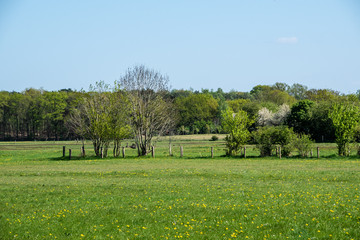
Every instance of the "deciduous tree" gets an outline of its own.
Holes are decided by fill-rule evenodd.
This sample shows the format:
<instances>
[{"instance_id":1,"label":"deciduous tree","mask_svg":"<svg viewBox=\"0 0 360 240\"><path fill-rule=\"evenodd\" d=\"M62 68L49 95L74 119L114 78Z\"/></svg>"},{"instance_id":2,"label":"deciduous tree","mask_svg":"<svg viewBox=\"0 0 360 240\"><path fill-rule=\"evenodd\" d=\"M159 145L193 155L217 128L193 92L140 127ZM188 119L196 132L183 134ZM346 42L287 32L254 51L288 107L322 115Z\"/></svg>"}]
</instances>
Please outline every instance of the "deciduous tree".
<instances>
[{"instance_id":1,"label":"deciduous tree","mask_svg":"<svg viewBox=\"0 0 360 240\"><path fill-rule=\"evenodd\" d=\"M139 156L145 155L151 150L152 141L154 136L166 133L172 127L173 121L173 108L169 99L165 97L169 90L169 80L167 76L163 75L158 72L141 65L128 70L123 77L119 77L118 86L126 92L127 99L130 105L129 112L130 113L129 122L132 128L137 146Z\"/></svg>"},{"instance_id":2,"label":"deciduous tree","mask_svg":"<svg viewBox=\"0 0 360 240\"><path fill-rule=\"evenodd\" d=\"M332 120L335 129L336 141L338 148L338 154L341 156L347 156L348 154L349 143L353 140L354 132L355 127L359 124L360 117L359 112L359 108L351 103L345 104L341 104L335 103L333 106L329 116Z\"/></svg>"},{"instance_id":3,"label":"deciduous tree","mask_svg":"<svg viewBox=\"0 0 360 240\"><path fill-rule=\"evenodd\" d=\"M247 112L240 110L239 112L235 113L230 109L223 112L222 117L223 118L222 123L224 131L229 134L225 137L226 143L226 154L230 156L235 156L243 145L248 141L250 137L250 133L248 127L254 122L248 116Z\"/></svg>"}]
</instances>

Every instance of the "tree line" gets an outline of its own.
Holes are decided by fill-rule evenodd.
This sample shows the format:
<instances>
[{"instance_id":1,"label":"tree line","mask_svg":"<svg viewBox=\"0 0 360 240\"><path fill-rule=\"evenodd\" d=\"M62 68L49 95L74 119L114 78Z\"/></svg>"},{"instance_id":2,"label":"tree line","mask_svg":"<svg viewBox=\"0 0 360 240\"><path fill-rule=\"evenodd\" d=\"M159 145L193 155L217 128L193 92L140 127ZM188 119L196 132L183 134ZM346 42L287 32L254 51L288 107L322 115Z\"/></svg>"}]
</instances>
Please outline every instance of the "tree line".
<instances>
[{"instance_id":1,"label":"tree line","mask_svg":"<svg viewBox=\"0 0 360 240\"><path fill-rule=\"evenodd\" d=\"M125 138L134 138L140 155L147 155L153 137L162 134L183 134L228 133L227 141L229 154L236 152L237 146L249 141L256 143L260 137L259 130L281 136L281 129L289 129L300 138L305 138L320 142L336 142L341 145L359 139L358 112L360 104L360 91L354 94L344 94L328 89L312 89L300 84L276 83L272 85L255 85L250 92L230 91L225 93L220 87L216 90L203 89L200 91L177 89L170 90L168 77L144 66L137 66L130 69L112 85L99 82L90 87L88 91L76 91L69 89L62 89L58 91L48 91L41 89L27 89L22 92L0 92L0 140L54 140L89 139L93 141L95 153L99 155L99 148L107 149L113 141L113 156L118 155L121 140ZM338 150L344 154L347 150ZM236 128L237 132L230 133ZM249 132L238 130L243 129Z\"/></svg>"}]
</instances>

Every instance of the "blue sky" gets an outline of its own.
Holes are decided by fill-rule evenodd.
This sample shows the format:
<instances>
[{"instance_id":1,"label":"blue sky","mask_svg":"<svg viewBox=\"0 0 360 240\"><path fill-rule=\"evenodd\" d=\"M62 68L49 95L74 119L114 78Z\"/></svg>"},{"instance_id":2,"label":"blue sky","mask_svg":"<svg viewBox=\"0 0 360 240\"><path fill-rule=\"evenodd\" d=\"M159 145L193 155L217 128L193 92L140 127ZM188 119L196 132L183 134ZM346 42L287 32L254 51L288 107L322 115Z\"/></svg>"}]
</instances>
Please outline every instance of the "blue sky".
<instances>
[{"instance_id":1,"label":"blue sky","mask_svg":"<svg viewBox=\"0 0 360 240\"><path fill-rule=\"evenodd\" d=\"M346 93L352 93L360 89L360 2L355 0L250 0L144 1L139 0L125 1L96 1L0 0L0 90L14 91L22 91L30 87L48 90L58 90L63 88L88 89L89 85L101 80L111 84L121 76L128 68L139 64L143 64L169 76L172 87L178 89L216 89L220 87L224 90L250 91L255 85L262 84L270 85L276 82L284 82L288 84L299 83L315 89L327 88Z\"/></svg>"}]
</instances>

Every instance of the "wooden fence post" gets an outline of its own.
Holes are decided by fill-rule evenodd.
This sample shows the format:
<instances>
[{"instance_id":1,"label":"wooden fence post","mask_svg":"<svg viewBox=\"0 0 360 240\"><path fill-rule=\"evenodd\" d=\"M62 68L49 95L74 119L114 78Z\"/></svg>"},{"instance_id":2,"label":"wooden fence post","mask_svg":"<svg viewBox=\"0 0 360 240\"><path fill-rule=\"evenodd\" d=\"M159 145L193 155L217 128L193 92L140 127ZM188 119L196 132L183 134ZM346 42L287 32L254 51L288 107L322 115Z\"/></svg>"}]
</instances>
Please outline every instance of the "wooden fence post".
<instances>
[{"instance_id":1,"label":"wooden fence post","mask_svg":"<svg viewBox=\"0 0 360 240\"><path fill-rule=\"evenodd\" d=\"M103 158L103 147L101 147L101 158Z\"/></svg>"},{"instance_id":2,"label":"wooden fence post","mask_svg":"<svg viewBox=\"0 0 360 240\"><path fill-rule=\"evenodd\" d=\"M244 146L244 158L246 158L246 146Z\"/></svg>"},{"instance_id":3,"label":"wooden fence post","mask_svg":"<svg viewBox=\"0 0 360 240\"><path fill-rule=\"evenodd\" d=\"M154 159L155 155L155 148L156 147L152 146L152 156Z\"/></svg>"},{"instance_id":4,"label":"wooden fence post","mask_svg":"<svg viewBox=\"0 0 360 240\"><path fill-rule=\"evenodd\" d=\"M172 148L170 143L169 146L169 156L172 156Z\"/></svg>"},{"instance_id":5,"label":"wooden fence post","mask_svg":"<svg viewBox=\"0 0 360 240\"><path fill-rule=\"evenodd\" d=\"M313 149L311 149L310 152L310 156L312 159L313 155Z\"/></svg>"},{"instance_id":6,"label":"wooden fence post","mask_svg":"<svg viewBox=\"0 0 360 240\"><path fill-rule=\"evenodd\" d=\"M71 160L71 153L72 153L71 149L69 149L69 160Z\"/></svg>"},{"instance_id":7,"label":"wooden fence post","mask_svg":"<svg viewBox=\"0 0 360 240\"><path fill-rule=\"evenodd\" d=\"M183 157L183 146L180 146L180 157Z\"/></svg>"},{"instance_id":8,"label":"wooden fence post","mask_svg":"<svg viewBox=\"0 0 360 240\"><path fill-rule=\"evenodd\" d=\"M215 148L211 147L211 158L215 157L214 156L214 149Z\"/></svg>"},{"instance_id":9,"label":"wooden fence post","mask_svg":"<svg viewBox=\"0 0 360 240\"><path fill-rule=\"evenodd\" d=\"M281 160L282 155L281 157L281 146L279 146L279 157Z\"/></svg>"},{"instance_id":10,"label":"wooden fence post","mask_svg":"<svg viewBox=\"0 0 360 240\"><path fill-rule=\"evenodd\" d=\"M65 157L65 154L66 148L67 147L63 146L63 157Z\"/></svg>"},{"instance_id":11,"label":"wooden fence post","mask_svg":"<svg viewBox=\"0 0 360 240\"><path fill-rule=\"evenodd\" d=\"M122 147L122 155L124 159L125 157L125 147Z\"/></svg>"},{"instance_id":12,"label":"wooden fence post","mask_svg":"<svg viewBox=\"0 0 360 240\"><path fill-rule=\"evenodd\" d=\"M320 156L320 150L319 149L321 148L317 147L317 157L319 160Z\"/></svg>"},{"instance_id":13,"label":"wooden fence post","mask_svg":"<svg viewBox=\"0 0 360 240\"><path fill-rule=\"evenodd\" d=\"M85 149L83 145L80 150L81 152L81 157L85 157Z\"/></svg>"}]
</instances>

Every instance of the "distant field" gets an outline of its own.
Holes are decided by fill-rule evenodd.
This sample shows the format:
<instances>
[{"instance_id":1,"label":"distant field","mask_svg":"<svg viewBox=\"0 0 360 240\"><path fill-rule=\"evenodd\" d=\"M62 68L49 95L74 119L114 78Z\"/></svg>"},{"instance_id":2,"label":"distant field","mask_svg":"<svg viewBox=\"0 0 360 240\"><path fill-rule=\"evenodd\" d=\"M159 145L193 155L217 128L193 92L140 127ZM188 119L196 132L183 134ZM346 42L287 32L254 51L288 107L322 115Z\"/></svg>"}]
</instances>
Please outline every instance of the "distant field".
<instances>
[{"instance_id":1,"label":"distant field","mask_svg":"<svg viewBox=\"0 0 360 240\"><path fill-rule=\"evenodd\" d=\"M332 143L319 145L324 158L259 158L257 149L252 146L247 147L248 158L231 158L223 157L223 141L208 141L212 135L191 137L181 136L163 138L156 144L154 160L151 156L137 158L135 150L126 148L127 158L114 158L98 159L94 157L90 141L86 145L87 158L80 158L80 142L0 142L0 239L174 239L178 238L205 239L360 239L360 162L354 151L351 158L340 158L335 155L336 149ZM62 157L62 149L63 145L73 150L73 161ZM179 146L184 146L184 158L179 157ZM215 158L210 157L210 147L215 148ZM170 141L174 156L168 157Z\"/></svg>"}]
</instances>

